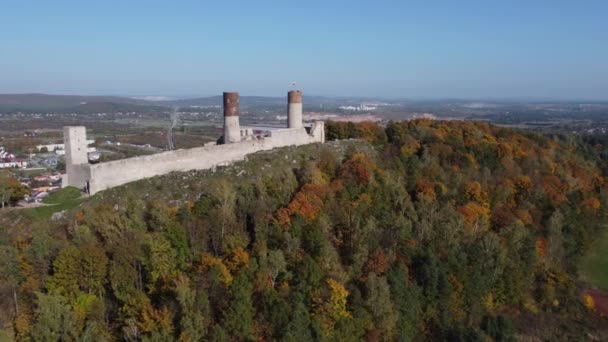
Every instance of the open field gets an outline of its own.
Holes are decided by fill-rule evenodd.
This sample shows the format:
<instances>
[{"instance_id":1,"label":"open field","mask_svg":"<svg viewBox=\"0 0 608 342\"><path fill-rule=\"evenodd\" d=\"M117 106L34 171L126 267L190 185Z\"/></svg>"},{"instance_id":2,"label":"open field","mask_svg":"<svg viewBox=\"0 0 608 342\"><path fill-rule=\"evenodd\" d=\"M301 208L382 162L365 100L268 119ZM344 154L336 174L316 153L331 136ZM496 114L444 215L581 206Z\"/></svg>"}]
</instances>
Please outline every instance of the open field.
<instances>
[{"instance_id":1,"label":"open field","mask_svg":"<svg viewBox=\"0 0 608 342\"><path fill-rule=\"evenodd\" d=\"M75 208L80 204L82 200L80 192L77 188L71 187L66 187L50 195L42 201L45 205L39 207L23 209L23 213L35 220L40 220L49 219L54 213Z\"/></svg>"}]
</instances>

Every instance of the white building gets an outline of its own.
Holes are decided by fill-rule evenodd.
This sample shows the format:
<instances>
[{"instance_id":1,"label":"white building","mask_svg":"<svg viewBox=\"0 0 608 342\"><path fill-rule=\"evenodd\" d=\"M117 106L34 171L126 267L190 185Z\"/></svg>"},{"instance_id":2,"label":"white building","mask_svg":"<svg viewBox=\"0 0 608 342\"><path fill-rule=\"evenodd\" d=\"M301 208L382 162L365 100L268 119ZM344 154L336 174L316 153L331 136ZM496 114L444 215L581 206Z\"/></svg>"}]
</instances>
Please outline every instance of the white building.
<instances>
[{"instance_id":1,"label":"white building","mask_svg":"<svg viewBox=\"0 0 608 342\"><path fill-rule=\"evenodd\" d=\"M14 155L5 150L3 146L0 146L0 169L7 168L13 168L20 167L24 168L28 165L26 161L21 160L17 160Z\"/></svg>"},{"instance_id":2,"label":"white building","mask_svg":"<svg viewBox=\"0 0 608 342\"><path fill-rule=\"evenodd\" d=\"M57 155L65 155L65 146L62 142L61 144L47 144L37 145L36 148L38 152L41 152L45 147L48 152L53 152L54 150ZM88 151L86 152L95 152L97 148L93 147L88 147ZM94 143L94 140L88 139L90 140L86 140L87 145L90 145Z\"/></svg>"},{"instance_id":3,"label":"white building","mask_svg":"<svg viewBox=\"0 0 608 342\"><path fill-rule=\"evenodd\" d=\"M28 164L26 161L18 160L13 160L11 161L0 161L0 169L9 168L25 168L29 165Z\"/></svg>"}]
</instances>

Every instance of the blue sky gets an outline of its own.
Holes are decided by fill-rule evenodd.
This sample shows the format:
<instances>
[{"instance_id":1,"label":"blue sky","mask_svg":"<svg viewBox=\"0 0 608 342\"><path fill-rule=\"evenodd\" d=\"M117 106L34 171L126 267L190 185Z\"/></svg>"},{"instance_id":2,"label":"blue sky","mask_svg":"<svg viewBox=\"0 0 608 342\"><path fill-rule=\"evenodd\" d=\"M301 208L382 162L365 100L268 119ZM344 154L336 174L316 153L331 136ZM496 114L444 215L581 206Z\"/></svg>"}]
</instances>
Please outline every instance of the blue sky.
<instances>
[{"instance_id":1,"label":"blue sky","mask_svg":"<svg viewBox=\"0 0 608 342\"><path fill-rule=\"evenodd\" d=\"M36 92L70 94L95 94L197 96L214 95L224 90L236 90L249 95L282 95L293 80L306 94L327 95L380 96L406 98L504 98L608 99L608 1L542 1L538 0L422 1L261 1L42 1L3 1L0 7L0 93Z\"/></svg>"}]
</instances>

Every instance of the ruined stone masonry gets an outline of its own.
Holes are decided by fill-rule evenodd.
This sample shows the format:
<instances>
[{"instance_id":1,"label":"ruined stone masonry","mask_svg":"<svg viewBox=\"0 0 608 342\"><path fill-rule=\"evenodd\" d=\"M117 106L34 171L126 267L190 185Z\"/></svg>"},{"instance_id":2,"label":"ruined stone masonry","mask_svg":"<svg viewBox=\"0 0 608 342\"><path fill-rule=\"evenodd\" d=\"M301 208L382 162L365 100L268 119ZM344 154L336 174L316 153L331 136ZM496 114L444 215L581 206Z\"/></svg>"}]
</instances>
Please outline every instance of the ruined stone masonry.
<instances>
[{"instance_id":1,"label":"ruined stone masonry","mask_svg":"<svg viewBox=\"0 0 608 342\"><path fill-rule=\"evenodd\" d=\"M239 123L239 94L234 92L224 93L224 144L171 151L155 154L95 164L89 164L87 156L86 129L82 126L72 126L64 127L64 139L66 154L66 174L63 180L63 186L74 186L92 195L100 191L145 178L163 175L171 172L208 169L241 160L251 153L292 145L296 146L314 143L324 143L324 121L318 121L304 126L302 120L302 92L291 90L288 94L288 123L286 128L266 127L241 127Z\"/></svg>"}]
</instances>

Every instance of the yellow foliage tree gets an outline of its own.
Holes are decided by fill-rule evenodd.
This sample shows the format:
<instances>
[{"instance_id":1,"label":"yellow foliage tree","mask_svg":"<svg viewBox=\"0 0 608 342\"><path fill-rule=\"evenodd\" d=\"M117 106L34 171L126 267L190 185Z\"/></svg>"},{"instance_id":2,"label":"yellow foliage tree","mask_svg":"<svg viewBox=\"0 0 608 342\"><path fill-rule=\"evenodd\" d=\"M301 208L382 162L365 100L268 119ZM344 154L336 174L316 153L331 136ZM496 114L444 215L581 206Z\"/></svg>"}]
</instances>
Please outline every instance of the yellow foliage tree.
<instances>
[{"instance_id":1,"label":"yellow foliage tree","mask_svg":"<svg viewBox=\"0 0 608 342\"><path fill-rule=\"evenodd\" d=\"M458 208L458 210L462 215L471 233L476 233L489 222L489 218L490 210L476 202L471 201L466 204Z\"/></svg>"},{"instance_id":2,"label":"yellow foliage tree","mask_svg":"<svg viewBox=\"0 0 608 342\"><path fill-rule=\"evenodd\" d=\"M421 146L419 142L415 139L410 136L407 136L405 143L401 146L400 151L402 156L407 157L411 156L416 153L417 153Z\"/></svg>"},{"instance_id":3,"label":"yellow foliage tree","mask_svg":"<svg viewBox=\"0 0 608 342\"><path fill-rule=\"evenodd\" d=\"M312 300L314 308L314 315L319 321L323 329L327 336L331 336L334 326L339 319L352 317L351 313L346 309L347 299L349 292L344 287L344 286L335 280L330 278L326 282L329 292L328 298L323 299L319 291L314 291L312 294Z\"/></svg>"},{"instance_id":4,"label":"yellow foliage tree","mask_svg":"<svg viewBox=\"0 0 608 342\"><path fill-rule=\"evenodd\" d=\"M585 307L591 310L594 310L595 306L595 303L593 298L590 294L586 293L585 293L582 298L582 301Z\"/></svg>"},{"instance_id":5,"label":"yellow foliage tree","mask_svg":"<svg viewBox=\"0 0 608 342\"><path fill-rule=\"evenodd\" d=\"M468 182L465 186L464 190L465 198L471 201L475 201L485 207L489 207L488 200L488 196L487 192L483 191L480 183L476 181Z\"/></svg>"},{"instance_id":6,"label":"yellow foliage tree","mask_svg":"<svg viewBox=\"0 0 608 342\"><path fill-rule=\"evenodd\" d=\"M234 273L243 267L246 267L249 263L249 253L240 247L234 251L226 261L226 265L229 270Z\"/></svg>"},{"instance_id":7,"label":"yellow foliage tree","mask_svg":"<svg viewBox=\"0 0 608 342\"><path fill-rule=\"evenodd\" d=\"M159 309L154 308L149 302L146 302L140 314L140 320L138 323L138 325L143 332L162 331L173 331L173 314L167 307L163 307Z\"/></svg>"},{"instance_id":8,"label":"yellow foliage tree","mask_svg":"<svg viewBox=\"0 0 608 342\"><path fill-rule=\"evenodd\" d=\"M477 169L479 169L479 165L476 159L472 154L468 153L466 155L465 153L465 158L469 167L476 170Z\"/></svg>"},{"instance_id":9,"label":"yellow foliage tree","mask_svg":"<svg viewBox=\"0 0 608 342\"><path fill-rule=\"evenodd\" d=\"M340 318L350 318L351 316L346 307L347 299L349 292L345 289L343 285L333 279L328 279L327 282L330 292L329 303L332 315L336 320Z\"/></svg>"}]
</instances>

